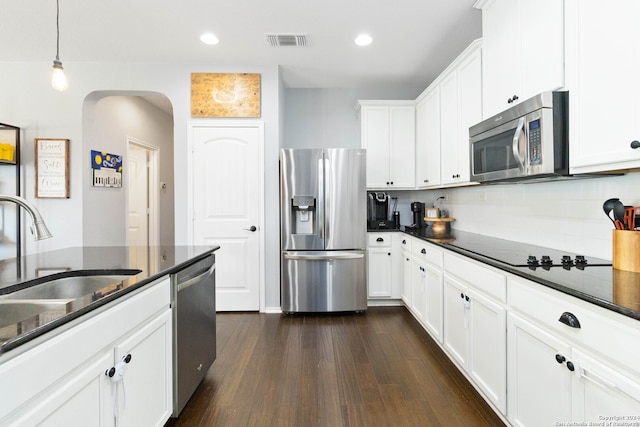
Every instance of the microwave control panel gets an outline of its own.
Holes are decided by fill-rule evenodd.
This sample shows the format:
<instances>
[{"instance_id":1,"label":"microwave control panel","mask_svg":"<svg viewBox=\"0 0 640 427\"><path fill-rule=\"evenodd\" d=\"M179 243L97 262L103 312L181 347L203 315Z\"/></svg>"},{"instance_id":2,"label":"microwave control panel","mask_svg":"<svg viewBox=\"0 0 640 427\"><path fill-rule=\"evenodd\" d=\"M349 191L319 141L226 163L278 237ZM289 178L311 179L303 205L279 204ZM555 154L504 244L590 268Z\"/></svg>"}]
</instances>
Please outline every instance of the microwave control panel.
<instances>
[{"instance_id":1,"label":"microwave control panel","mask_svg":"<svg viewBox=\"0 0 640 427\"><path fill-rule=\"evenodd\" d=\"M540 119L532 120L528 125L528 131L529 165L531 166L540 165L542 161L542 145L541 136Z\"/></svg>"}]
</instances>

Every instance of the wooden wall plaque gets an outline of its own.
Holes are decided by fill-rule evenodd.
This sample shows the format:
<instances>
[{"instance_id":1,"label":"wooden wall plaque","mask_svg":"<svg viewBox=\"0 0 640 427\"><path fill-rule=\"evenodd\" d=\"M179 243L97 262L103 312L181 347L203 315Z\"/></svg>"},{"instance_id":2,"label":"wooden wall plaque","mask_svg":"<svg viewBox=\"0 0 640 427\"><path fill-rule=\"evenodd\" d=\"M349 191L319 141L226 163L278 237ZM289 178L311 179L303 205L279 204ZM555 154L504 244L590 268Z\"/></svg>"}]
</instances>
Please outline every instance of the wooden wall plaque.
<instances>
[{"instance_id":1,"label":"wooden wall plaque","mask_svg":"<svg viewBox=\"0 0 640 427\"><path fill-rule=\"evenodd\" d=\"M237 117L253 118L261 116L261 75L257 73L191 73L191 111L192 117Z\"/></svg>"},{"instance_id":2,"label":"wooden wall plaque","mask_svg":"<svg viewBox=\"0 0 640 427\"><path fill-rule=\"evenodd\" d=\"M70 177L69 174L69 139L47 138L35 139L35 197L42 198L69 198Z\"/></svg>"}]
</instances>

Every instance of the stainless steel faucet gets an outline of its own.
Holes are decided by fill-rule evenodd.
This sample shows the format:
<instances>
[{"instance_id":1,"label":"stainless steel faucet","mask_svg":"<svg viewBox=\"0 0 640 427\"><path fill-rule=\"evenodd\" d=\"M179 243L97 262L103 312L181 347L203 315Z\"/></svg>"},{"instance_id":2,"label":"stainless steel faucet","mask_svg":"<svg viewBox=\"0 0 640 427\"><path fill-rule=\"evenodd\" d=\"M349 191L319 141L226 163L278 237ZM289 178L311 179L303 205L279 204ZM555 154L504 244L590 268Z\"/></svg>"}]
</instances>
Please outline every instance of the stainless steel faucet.
<instances>
[{"instance_id":1,"label":"stainless steel faucet","mask_svg":"<svg viewBox=\"0 0 640 427\"><path fill-rule=\"evenodd\" d=\"M7 201L12 202L24 208L28 212L32 219L32 224L30 227L31 232L34 236L34 240L40 240L52 237L52 235L49 231L40 213L35 206L23 198L13 195L0 194L0 201Z\"/></svg>"}]
</instances>

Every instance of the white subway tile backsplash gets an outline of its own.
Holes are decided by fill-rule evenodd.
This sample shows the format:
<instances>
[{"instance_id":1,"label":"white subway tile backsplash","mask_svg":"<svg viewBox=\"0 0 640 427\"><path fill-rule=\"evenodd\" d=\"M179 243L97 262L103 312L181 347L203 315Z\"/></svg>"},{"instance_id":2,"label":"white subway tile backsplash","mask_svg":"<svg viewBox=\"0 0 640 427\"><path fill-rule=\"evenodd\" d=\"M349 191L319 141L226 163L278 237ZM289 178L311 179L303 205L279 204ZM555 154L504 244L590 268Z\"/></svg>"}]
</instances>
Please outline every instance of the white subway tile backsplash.
<instances>
[{"instance_id":1,"label":"white subway tile backsplash","mask_svg":"<svg viewBox=\"0 0 640 427\"><path fill-rule=\"evenodd\" d=\"M441 207L457 220L451 226L455 229L564 250L611 260L611 231L613 226L603 213L602 204L607 198L618 197L627 205L640 205L640 172L632 172L622 176L527 184L491 185L474 186L441 190L406 192L401 196L408 198L408 202L415 200L430 203L437 197L446 193L449 200L439 202Z\"/></svg>"}]
</instances>

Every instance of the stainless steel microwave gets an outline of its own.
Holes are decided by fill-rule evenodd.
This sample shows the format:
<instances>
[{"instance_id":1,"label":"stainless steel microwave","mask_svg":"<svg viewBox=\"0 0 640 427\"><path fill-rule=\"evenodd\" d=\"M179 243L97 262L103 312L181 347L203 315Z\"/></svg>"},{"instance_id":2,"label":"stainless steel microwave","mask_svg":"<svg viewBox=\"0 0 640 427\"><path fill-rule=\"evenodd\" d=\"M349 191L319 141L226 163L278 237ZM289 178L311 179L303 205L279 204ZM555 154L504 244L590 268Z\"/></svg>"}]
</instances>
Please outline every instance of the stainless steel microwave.
<instances>
[{"instance_id":1,"label":"stainless steel microwave","mask_svg":"<svg viewBox=\"0 0 640 427\"><path fill-rule=\"evenodd\" d=\"M469 129L470 145L471 181L484 183L529 180L543 180L569 176L568 115L568 92L556 92L545 92L518 104L499 114L485 120Z\"/></svg>"}]
</instances>

